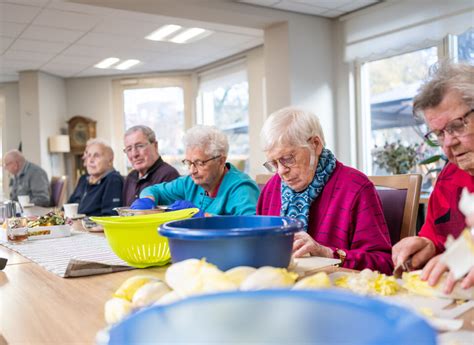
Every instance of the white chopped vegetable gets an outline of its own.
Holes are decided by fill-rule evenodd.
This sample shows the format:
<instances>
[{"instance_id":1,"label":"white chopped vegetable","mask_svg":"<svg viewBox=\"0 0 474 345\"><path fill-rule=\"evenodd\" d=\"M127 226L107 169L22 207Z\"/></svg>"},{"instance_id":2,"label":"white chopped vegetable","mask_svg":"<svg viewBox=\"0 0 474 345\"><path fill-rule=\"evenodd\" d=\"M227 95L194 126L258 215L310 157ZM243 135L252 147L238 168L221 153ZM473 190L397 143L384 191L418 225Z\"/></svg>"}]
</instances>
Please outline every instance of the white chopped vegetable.
<instances>
[{"instance_id":1,"label":"white chopped vegetable","mask_svg":"<svg viewBox=\"0 0 474 345\"><path fill-rule=\"evenodd\" d=\"M253 273L248 276L241 284L240 289L245 291L252 290L270 289L277 288L288 288L292 286L295 282L298 276L296 273L290 272L283 268L278 268L267 266L258 269Z\"/></svg>"}]
</instances>

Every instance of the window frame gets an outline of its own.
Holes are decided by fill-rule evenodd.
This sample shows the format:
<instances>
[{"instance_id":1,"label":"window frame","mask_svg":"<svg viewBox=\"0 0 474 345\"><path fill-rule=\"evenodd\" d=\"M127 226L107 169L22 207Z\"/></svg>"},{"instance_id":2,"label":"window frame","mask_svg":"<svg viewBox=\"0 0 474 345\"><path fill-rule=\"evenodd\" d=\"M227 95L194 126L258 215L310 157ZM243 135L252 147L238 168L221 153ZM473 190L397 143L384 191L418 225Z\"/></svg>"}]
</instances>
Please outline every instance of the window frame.
<instances>
[{"instance_id":1,"label":"window frame","mask_svg":"<svg viewBox=\"0 0 474 345\"><path fill-rule=\"evenodd\" d=\"M192 79L190 74L184 74L175 76L155 76L132 78L123 78L117 79L112 81L113 87L114 113L121 115L115 117L116 121L113 125L114 129L113 141L111 144L115 152L114 163L115 168L124 176L128 175L127 166L127 157L122 151L124 143L124 135L125 131L124 124L124 91L132 89L179 87L183 89L184 105L184 126L183 131L189 129L193 124L193 114ZM161 138L157 138L158 142Z\"/></svg>"},{"instance_id":2,"label":"window frame","mask_svg":"<svg viewBox=\"0 0 474 345\"><path fill-rule=\"evenodd\" d=\"M369 80L367 70L367 64L374 61L385 59L433 47L437 47L437 51L438 61L447 58L451 58L455 54L457 57L456 45L454 44L453 35L447 35L444 39L437 44L429 43L394 53L361 60L357 60L353 62L354 70L354 84L356 119L356 128L352 130L355 131L356 143L357 148L355 161L358 169L368 175L372 175L372 156L367 148L371 141L370 138L371 133L370 122L366 120L370 114L370 95L368 85Z\"/></svg>"}]
</instances>

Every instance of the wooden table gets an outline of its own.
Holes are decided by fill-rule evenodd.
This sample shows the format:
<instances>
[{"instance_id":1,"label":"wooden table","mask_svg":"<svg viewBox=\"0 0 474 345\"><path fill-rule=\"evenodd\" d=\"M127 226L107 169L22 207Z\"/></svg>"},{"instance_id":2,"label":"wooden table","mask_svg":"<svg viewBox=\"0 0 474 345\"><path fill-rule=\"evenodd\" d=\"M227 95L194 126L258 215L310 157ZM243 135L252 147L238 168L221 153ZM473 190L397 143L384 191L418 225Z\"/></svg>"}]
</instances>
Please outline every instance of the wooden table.
<instances>
[{"instance_id":1,"label":"wooden table","mask_svg":"<svg viewBox=\"0 0 474 345\"><path fill-rule=\"evenodd\" d=\"M104 319L104 304L123 281L129 277L141 273L152 274L162 279L166 267L135 270L103 275L67 279L58 277L32 262L0 245L0 256L9 258L6 268L0 272L0 345L5 344L94 344L97 332L106 326ZM463 329L474 330L474 309L462 316L465 321ZM329 272L339 270L336 268L325 269Z\"/></svg>"}]
</instances>

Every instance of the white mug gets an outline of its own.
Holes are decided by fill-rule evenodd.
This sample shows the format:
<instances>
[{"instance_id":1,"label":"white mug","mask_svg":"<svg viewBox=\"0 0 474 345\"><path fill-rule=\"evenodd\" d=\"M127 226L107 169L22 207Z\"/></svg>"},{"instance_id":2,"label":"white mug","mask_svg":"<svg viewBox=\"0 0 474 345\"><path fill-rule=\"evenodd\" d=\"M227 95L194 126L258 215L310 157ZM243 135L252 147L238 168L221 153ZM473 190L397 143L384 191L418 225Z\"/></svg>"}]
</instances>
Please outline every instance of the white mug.
<instances>
[{"instance_id":1,"label":"white mug","mask_svg":"<svg viewBox=\"0 0 474 345\"><path fill-rule=\"evenodd\" d=\"M78 208L79 204L77 203L68 203L70 204L65 204L63 205L64 209L64 217L67 218L72 218L76 217L78 212Z\"/></svg>"},{"instance_id":2,"label":"white mug","mask_svg":"<svg viewBox=\"0 0 474 345\"><path fill-rule=\"evenodd\" d=\"M28 195L19 195L18 197L18 201L23 207L29 205L30 203L30 196Z\"/></svg>"}]
</instances>

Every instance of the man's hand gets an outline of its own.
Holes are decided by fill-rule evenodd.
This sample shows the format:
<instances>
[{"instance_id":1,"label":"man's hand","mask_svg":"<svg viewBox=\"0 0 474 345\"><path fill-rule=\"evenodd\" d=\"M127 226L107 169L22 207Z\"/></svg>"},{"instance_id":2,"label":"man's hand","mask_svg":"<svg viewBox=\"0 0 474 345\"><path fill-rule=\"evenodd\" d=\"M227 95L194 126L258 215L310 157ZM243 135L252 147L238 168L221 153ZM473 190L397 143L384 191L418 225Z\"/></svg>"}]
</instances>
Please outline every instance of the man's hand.
<instances>
[{"instance_id":1,"label":"man's hand","mask_svg":"<svg viewBox=\"0 0 474 345\"><path fill-rule=\"evenodd\" d=\"M293 257L301 257L307 254L314 256L328 257L331 258L333 257L333 252L331 248L323 246L315 241L310 235L303 231L295 233L294 237L293 246Z\"/></svg>"},{"instance_id":2,"label":"man's hand","mask_svg":"<svg viewBox=\"0 0 474 345\"><path fill-rule=\"evenodd\" d=\"M143 197L145 198L140 198L135 200L131 205L130 207L131 209L142 210L151 209L155 208L155 202L152 198L148 197Z\"/></svg>"},{"instance_id":3,"label":"man's hand","mask_svg":"<svg viewBox=\"0 0 474 345\"><path fill-rule=\"evenodd\" d=\"M412 236L403 239L396 244L392 249L392 259L395 266L398 266L404 263L411 257L411 267L415 269L421 267L430 259L436 254L436 250L435 246L432 241L424 237Z\"/></svg>"}]
</instances>

